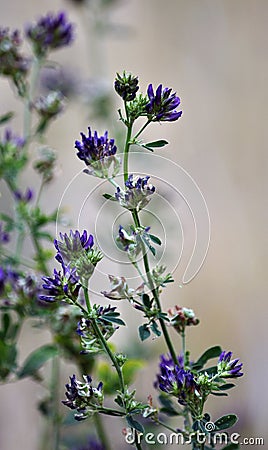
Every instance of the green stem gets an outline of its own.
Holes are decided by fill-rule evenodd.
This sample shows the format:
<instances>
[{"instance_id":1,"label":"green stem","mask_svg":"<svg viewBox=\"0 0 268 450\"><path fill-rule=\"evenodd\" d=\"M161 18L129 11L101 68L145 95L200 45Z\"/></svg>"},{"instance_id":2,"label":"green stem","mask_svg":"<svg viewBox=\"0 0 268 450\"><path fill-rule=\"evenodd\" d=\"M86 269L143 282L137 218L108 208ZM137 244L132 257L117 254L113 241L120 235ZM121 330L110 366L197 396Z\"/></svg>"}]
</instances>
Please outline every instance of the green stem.
<instances>
[{"instance_id":1,"label":"green stem","mask_svg":"<svg viewBox=\"0 0 268 450\"><path fill-rule=\"evenodd\" d=\"M125 387L123 375L122 370L115 356L111 350L104 337L97 323L96 319L92 319L92 326L95 333L101 343L103 347L103 348L111 360L117 372L120 384L121 390L123 392L125 392ZM91 308L89 298L88 292L88 288L84 286L84 292L86 303L88 310L89 314L91 312Z\"/></svg>"},{"instance_id":2,"label":"green stem","mask_svg":"<svg viewBox=\"0 0 268 450\"><path fill-rule=\"evenodd\" d=\"M40 270L44 273L44 275L48 276L49 274L48 268L47 268L46 264L43 259L43 251L41 246L34 232L33 232L30 227L31 235L31 237L36 251L37 257L38 262Z\"/></svg>"},{"instance_id":3,"label":"green stem","mask_svg":"<svg viewBox=\"0 0 268 450\"><path fill-rule=\"evenodd\" d=\"M126 140L124 152L124 160L123 164L124 174L124 182L126 182L128 178L128 161L129 151L131 143L130 141L131 137L133 124L131 123L128 127L127 135Z\"/></svg>"},{"instance_id":4,"label":"green stem","mask_svg":"<svg viewBox=\"0 0 268 450\"><path fill-rule=\"evenodd\" d=\"M153 295L155 301L160 313L162 312L161 304L160 301L157 288L155 288L153 280L151 275L148 257L146 253L144 244L142 249L143 255L143 260L149 287ZM165 322L162 318L159 318L159 322L166 342L168 348L174 362L177 366L178 363L175 351L168 332ZM141 227L141 225L138 214L137 210L132 210L132 216L136 227Z\"/></svg>"},{"instance_id":5,"label":"green stem","mask_svg":"<svg viewBox=\"0 0 268 450\"><path fill-rule=\"evenodd\" d=\"M101 416L97 413L98 414L94 414L94 419L97 432L104 450L111 450L111 449L108 438L106 434L106 433Z\"/></svg>"},{"instance_id":6,"label":"green stem","mask_svg":"<svg viewBox=\"0 0 268 450\"><path fill-rule=\"evenodd\" d=\"M139 137L146 127L150 124L150 120L148 120L142 127L139 131L134 137L133 140L134 141Z\"/></svg>"},{"instance_id":7,"label":"green stem","mask_svg":"<svg viewBox=\"0 0 268 450\"><path fill-rule=\"evenodd\" d=\"M32 68L30 84L28 93L25 104L24 115L24 137L26 141L26 144L30 144L29 143L31 136L32 111L32 104L35 94L38 78L43 62L43 60L35 57ZM28 146L29 145L26 145L26 151Z\"/></svg>"},{"instance_id":8,"label":"green stem","mask_svg":"<svg viewBox=\"0 0 268 450\"><path fill-rule=\"evenodd\" d=\"M185 332L184 330L181 334L182 340L182 347L183 363L184 368L185 366L185 362L186 346L186 337Z\"/></svg>"},{"instance_id":9,"label":"green stem","mask_svg":"<svg viewBox=\"0 0 268 450\"><path fill-rule=\"evenodd\" d=\"M52 435L52 450L59 450L60 437L59 416L59 391L58 389L60 377L60 361L58 356L53 358L52 363L51 386L51 392L53 408L53 411L51 419Z\"/></svg>"}]
</instances>

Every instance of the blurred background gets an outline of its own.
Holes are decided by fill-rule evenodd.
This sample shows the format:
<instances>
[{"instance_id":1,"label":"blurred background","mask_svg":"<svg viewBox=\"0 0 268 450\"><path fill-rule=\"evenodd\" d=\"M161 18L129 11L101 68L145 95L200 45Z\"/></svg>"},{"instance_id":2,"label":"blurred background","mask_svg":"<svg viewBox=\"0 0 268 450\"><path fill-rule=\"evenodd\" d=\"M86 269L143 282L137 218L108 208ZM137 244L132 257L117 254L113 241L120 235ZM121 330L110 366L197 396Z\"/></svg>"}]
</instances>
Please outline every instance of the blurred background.
<instances>
[{"instance_id":1,"label":"blurred background","mask_svg":"<svg viewBox=\"0 0 268 450\"><path fill-rule=\"evenodd\" d=\"M155 174L170 184L166 184L167 197L179 214L182 200L176 189L182 169L170 164L171 160L186 171L199 187L207 205L211 222L211 238L208 254L201 269L191 281L179 288L194 242L193 226L187 214L182 219L186 240L186 247L178 267L169 255L176 282L165 291L163 297L164 309L176 304L193 308L202 323L188 332L187 342L194 359L209 346L220 344L223 349L230 350L243 361L245 374L229 397L210 401L207 408L215 418L230 412L238 413L240 420L235 429L244 437L267 437L267 327L267 205L267 84L268 78L267 37L268 4L266 0L168 0L148 0L88 1L87 13L83 1L59 0L41 2L30 0L0 0L2 26L19 29L48 11L66 10L75 27L76 38L72 46L50 56L63 66L67 86L72 79L73 86L66 111L49 129L48 142L58 153L58 170L56 178L42 197L42 205L49 211L62 204L66 217L74 226L94 228L99 211L98 197L90 192L96 185L96 179L78 175L82 167L74 152L73 143L89 125L102 133L106 128L120 140L121 126L117 117L118 99L112 89L115 74L125 69L139 76L141 88L144 92L148 84L163 84L176 90L182 101L183 117L174 124L155 125L146 132L146 140L167 139L171 144L156 154L168 159L148 163L147 172L156 167ZM37 450L41 420L35 404L42 394L41 388L33 382L27 380L0 387L1 408L0 415L0 450ZM149 366L143 369L136 382L137 388L143 398L151 393L156 397L152 384L157 367L157 354L167 351L159 341L148 341L145 345L151 360ZM49 337L45 333L32 329L30 325L21 335L21 359ZM17 109L18 115L22 112L7 81L0 79L1 100L0 113ZM178 220L170 216L163 225L178 255L180 247L174 231L178 229ZM136 327L140 316L124 305L125 320L133 313L133 329L129 329L129 347L137 338ZM30 169L21 184L35 186L36 176ZM113 430L114 448L123 448L121 432ZM2 185L1 209L8 208L9 199ZM193 193L192 208L198 210L200 195ZM103 274L95 282L94 290L103 289ZM63 385L72 373L69 367L63 369ZM110 273L109 260L101 266L102 273ZM115 427L115 419L106 420L107 429ZM20 121L19 116L13 126L19 134ZM104 222L100 219L97 232L101 235ZM118 346L127 341L120 334ZM207 225L202 232L207 239ZM164 207L160 203L158 216ZM112 104L112 113L107 113Z\"/></svg>"}]
</instances>

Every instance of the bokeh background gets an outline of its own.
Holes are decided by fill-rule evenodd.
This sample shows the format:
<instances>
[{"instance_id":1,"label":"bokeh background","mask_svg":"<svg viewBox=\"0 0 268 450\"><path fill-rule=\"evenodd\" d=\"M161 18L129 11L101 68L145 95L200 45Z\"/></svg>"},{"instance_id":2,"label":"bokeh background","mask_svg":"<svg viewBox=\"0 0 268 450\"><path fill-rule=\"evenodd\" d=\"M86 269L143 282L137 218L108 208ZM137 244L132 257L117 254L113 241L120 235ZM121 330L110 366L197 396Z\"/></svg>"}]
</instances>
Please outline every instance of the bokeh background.
<instances>
[{"instance_id":1,"label":"bokeh background","mask_svg":"<svg viewBox=\"0 0 268 450\"><path fill-rule=\"evenodd\" d=\"M114 129L120 127L115 108L106 121L94 114L94 99L98 92L110 92L115 74L125 69L138 75L143 89L151 82L155 85L161 83L174 88L182 99L183 117L177 124L156 125L146 133L146 139L165 138L172 144L158 152L186 170L199 186L208 206L212 231L209 251L203 266L191 282L180 288L181 274L187 263L188 249L174 275L177 280L164 294L165 305L181 304L193 308L201 321L200 326L189 331L188 345L192 350L192 356L197 357L208 346L219 344L226 350L232 350L244 363L245 374L230 397L209 402L208 408L215 418L229 412L236 412L241 418L236 430L246 437L267 437L267 317L267 115L268 47L267 36L268 2L264 0L145 0L117 0L99 12L97 1L88 1L91 13L87 15L77 2L58 0L37 1L31 0L0 0L1 25L18 28L48 11L67 10L70 18L76 25L76 38L72 47L53 54L51 58L61 63L79 83L79 97L70 101L66 111L51 127L48 134L48 143L59 152L58 175L42 198L42 206L52 211L61 201L65 188L81 169L81 165L75 156L72 143L87 126ZM43 391L31 381L23 381L0 387L1 408L0 415L0 450L37 450L40 433L41 418L34 408ZM77 216L84 200L97 181L85 176L74 181L63 202L70 223L77 225ZM157 364L156 355L166 350L158 341L146 342L147 351L152 355L152 361L137 379L137 386L143 396L153 392L152 383ZM45 333L32 329L30 324L21 337L21 359L49 337ZM0 112L16 109L22 112L6 81L0 80L1 103ZM92 198L83 224L93 227L99 204ZM121 431L113 431L114 449L123 448ZM30 169L22 184L26 186L37 183L36 176ZM161 179L173 182L167 165L163 164ZM6 208L10 201L2 184L1 208ZM123 308L126 319L132 313L131 322L139 321L130 308ZM129 343L137 338L135 328L129 330ZM172 221L167 229L168 235L178 224ZM106 422L107 429L115 428L114 419ZM63 369L64 383L71 370ZM13 123L20 132L20 118ZM114 106L118 100L114 94Z\"/></svg>"}]
</instances>

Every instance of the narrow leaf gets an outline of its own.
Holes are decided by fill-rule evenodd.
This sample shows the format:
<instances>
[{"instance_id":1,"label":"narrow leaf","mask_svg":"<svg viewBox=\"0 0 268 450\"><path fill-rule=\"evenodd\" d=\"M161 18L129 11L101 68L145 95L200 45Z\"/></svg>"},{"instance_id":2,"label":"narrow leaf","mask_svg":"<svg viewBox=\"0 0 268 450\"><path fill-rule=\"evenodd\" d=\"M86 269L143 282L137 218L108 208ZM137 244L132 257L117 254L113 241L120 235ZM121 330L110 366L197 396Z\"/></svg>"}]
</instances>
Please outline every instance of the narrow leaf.
<instances>
[{"instance_id":1,"label":"narrow leaf","mask_svg":"<svg viewBox=\"0 0 268 450\"><path fill-rule=\"evenodd\" d=\"M163 244L162 243L160 239L156 236L155 235L149 234L151 240L155 243L159 245Z\"/></svg>"},{"instance_id":2,"label":"narrow leaf","mask_svg":"<svg viewBox=\"0 0 268 450\"><path fill-rule=\"evenodd\" d=\"M115 197L113 195L106 193L102 195L104 196L103 197L108 200L115 201L117 201Z\"/></svg>"},{"instance_id":3,"label":"narrow leaf","mask_svg":"<svg viewBox=\"0 0 268 450\"><path fill-rule=\"evenodd\" d=\"M116 323L116 324L125 326L125 324L123 320L115 317L113 316L106 316L102 318L102 320L107 322Z\"/></svg>"},{"instance_id":4,"label":"narrow leaf","mask_svg":"<svg viewBox=\"0 0 268 450\"><path fill-rule=\"evenodd\" d=\"M57 355L58 351L57 347L52 344L47 344L33 351L26 359L23 365L18 374L18 378L22 378L33 375L35 372L43 366L45 362Z\"/></svg>"},{"instance_id":5,"label":"narrow leaf","mask_svg":"<svg viewBox=\"0 0 268 450\"><path fill-rule=\"evenodd\" d=\"M158 148L166 146L166 145L170 143L169 142L165 140L156 140L158 141L154 141L144 144L145 145L148 147L153 148Z\"/></svg>"},{"instance_id":6,"label":"narrow leaf","mask_svg":"<svg viewBox=\"0 0 268 450\"><path fill-rule=\"evenodd\" d=\"M1 125L7 122L14 116L14 112L9 112L5 114L0 117L0 125Z\"/></svg>"},{"instance_id":7,"label":"narrow leaf","mask_svg":"<svg viewBox=\"0 0 268 450\"><path fill-rule=\"evenodd\" d=\"M149 309L150 309L151 305L150 296L149 298L148 294L142 294L142 301L145 307Z\"/></svg>"},{"instance_id":8,"label":"narrow leaf","mask_svg":"<svg viewBox=\"0 0 268 450\"><path fill-rule=\"evenodd\" d=\"M161 331L160 331L156 322L152 322L151 325L151 329L155 335L156 334L158 337L161 336Z\"/></svg>"}]
</instances>

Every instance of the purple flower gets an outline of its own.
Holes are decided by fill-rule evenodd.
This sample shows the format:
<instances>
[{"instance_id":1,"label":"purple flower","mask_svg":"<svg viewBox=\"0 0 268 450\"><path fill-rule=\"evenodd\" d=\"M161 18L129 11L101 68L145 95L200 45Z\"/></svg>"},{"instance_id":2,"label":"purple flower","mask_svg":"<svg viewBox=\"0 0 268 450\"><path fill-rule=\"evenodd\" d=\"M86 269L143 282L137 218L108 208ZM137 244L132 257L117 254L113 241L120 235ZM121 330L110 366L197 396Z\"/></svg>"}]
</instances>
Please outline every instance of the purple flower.
<instances>
[{"instance_id":1,"label":"purple flower","mask_svg":"<svg viewBox=\"0 0 268 450\"><path fill-rule=\"evenodd\" d=\"M78 414L75 414L75 420L82 420L86 418L88 413L88 409L94 409L94 404L101 405L103 401L103 391L102 393L103 384L101 381L96 388L92 386L92 378L88 375L83 376L85 382L81 382L77 380L74 374L70 379L70 383L65 385L67 390L65 394L67 399L68 400L62 401L63 404L71 409L76 409Z\"/></svg>"},{"instance_id":2,"label":"purple flower","mask_svg":"<svg viewBox=\"0 0 268 450\"><path fill-rule=\"evenodd\" d=\"M140 177L134 178L133 174L130 174L125 184L127 188L124 192L118 187L114 197L119 201L120 205L130 210L135 210L139 211L140 210L149 203L150 199L149 197L155 192L155 187L148 183L150 176Z\"/></svg>"},{"instance_id":3,"label":"purple flower","mask_svg":"<svg viewBox=\"0 0 268 450\"><path fill-rule=\"evenodd\" d=\"M94 239L92 235L88 235L85 229L81 235L77 229L76 231L70 230L69 237L66 232L65 234L59 233L61 241L56 239L54 241L54 245L58 253L55 258L63 265L68 265L71 260L75 259L80 257L81 253L88 251L93 247L94 243Z\"/></svg>"},{"instance_id":4,"label":"purple flower","mask_svg":"<svg viewBox=\"0 0 268 450\"><path fill-rule=\"evenodd\" d=\"M108 131L105 131L104 135L99 137L96 130L93 135L91 132L91 128L88 126L88 136L81 132L82 141L75 140L75 147L78 151L77 155L79 159L80 159L86 163L86 165L90 165L93 162L97 161L102 160L106 157L115 155L117 148L114 143L114 139L108 139Z\"/></svg>"},{"instance_id":5,"label":"purple flower","mask_svg":"<svg viewBox=\"0 0 268 450\"><path fill-rule=\"evenodd\" d=\"M0 74L11 77L16 85L24 78L28 71L29 65L29 60L23 57L20 53L20 47L22 42L20 37L18 29L10 33L8 28L0 28Z\"/></svg>"},{"instance_id":6,"label":"purple flower","mask_svg":"<svg viewBox=\"0 0 268 450\"><path fill-rule=\"evenodd\" d=\"M81 132L82 141L75 140L75 148L78 150L77 155L80 160L84 161L88 168L84 170L85 173L102 178L114 177L119 172L120 164L120 159L116 156L115 156L117 149L113 139L108 139L108 131L105 131L104 136L99 136L96 130L93 135L89 126L88 129L88 136ZM112 173L109 175L112 169Z\"/></svg>"},{"instance_id":7,"label":"purple flower","mask_svg":"<svg viewBox=\"0 0 268 450\"><path fill-rule=\"evenodd\" d=\"M4 244L8 242L9 242L10 238L9 234L5 231L4 232L3 224L4 223L0 222L0 244Z\"/></svg>"},{"instance_id":8,"label":"purple flower","mask_svg":"<svg viewBox=\"0 0 268 450\"><path fill-rule=\"evenodd\" d=\"M47 302L62 301L67 301L76 302L81 285L76 275L75 269L70 269L69 267L63 266L63 273L54 269L54 278L50 277L44 277L42 278L45 283L43 285L43 289L48 293L39 295L39 299Z\"/></svg>"},{"instance_id":9,"label":"purple flower","mask_svg":"<svg viewBox=\"0 0 268 450\"><path fill-rule=\"evenodd\" d=\"M25 139L15 135L16 134L13 134L11 129L7 128L6 128L3 141L2 142L0 145L7 147L11 147L20 149L23 148L26 142Z\"/></svg>"},{"instance_id":10,"label":"purple flower","mask_svg":"<svg viewBox=\"0 0 268 450\"><path fill-rule=\"evenodd\" d=\"M176 111L176 109L180 103L180 98L176 96L176 92L171 94L172 89L168 88L162 89L161 83L156 90L155 94L151 83L148 87L147 92L149 98L149 102L146 106L148 120L153 121L175 121L181 117L183 111Z\"/></svg>"},{"instance_id":11,"label":"purple flower","mask_svg":"<svg viewBox=\"0 0 268 450\"><path fill-rule=\"evenodd\" d=\"M26 35L33 45L34 54L38 57L42 57L50 50L56 49L65 46L69 45L73 40L73 25L67 21L66 16L64 12L60 12L56 14L49 13L45 16L41 17L36 24L29 25L26 29Z\"/></svg>"},{"instance_id":12,"label":"purple flower","mask_svg":"<svg viewBox=\"0 0 268 450\"><path fill-rule=\"evenodd\" d=\"M26 191L23 195L22 191L15 191L14 194L16 200L21 202L28 203L33 199L33 191L29 188L28 187Z\"/></svg>"},{"instance_id":13,"label":"purple flower","mask_svg":"<svg viewBox=\"0 0 268 450\"><path fill-rule=\"evenodd\" d=\"M193 374L190 370L185 370L183 367L183 357L178 355L178 365L175 365L173 359L168 356L161 355L161 360L159 366L161 373L157 374L157 379L153 386L165 392L175 396L180 404L185 405L190 404L193 398L198 390L198 387Z\"/></svg>"},{"instance_id":14,"label":"purple flower","mask_svg":"<svg viewBox=\"0 0 268 450\"><path fill-rule=\"evenodd\" d=\"M232 352L227 352L223 351L220 356L218 362L218 373L220 377L225 378L237 378L243 376L243 372L241 372L241 371L243 364L239 363L239 359L235 359L231 360L232 356Z\"/></svg>"}]
</instances>

